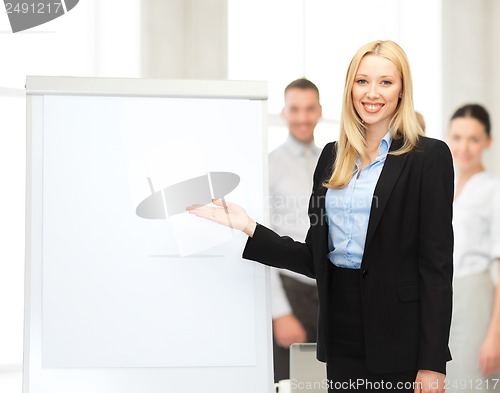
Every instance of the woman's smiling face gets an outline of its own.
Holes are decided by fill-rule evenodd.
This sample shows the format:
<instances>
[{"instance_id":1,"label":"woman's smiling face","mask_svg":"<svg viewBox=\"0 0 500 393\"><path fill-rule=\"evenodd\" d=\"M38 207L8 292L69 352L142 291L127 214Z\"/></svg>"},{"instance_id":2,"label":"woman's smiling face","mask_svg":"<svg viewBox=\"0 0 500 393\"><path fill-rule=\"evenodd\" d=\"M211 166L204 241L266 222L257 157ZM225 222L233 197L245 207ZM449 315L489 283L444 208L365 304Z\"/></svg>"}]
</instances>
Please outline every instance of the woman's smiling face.
<instances>
[{"instance_id":1,"label":"woman's smiling face","mask_svg":"<svg viewBox=\"0 0 500 393\"><path fill-rule=\"evenodd\" d=\"M376 130L388 132L390 122L395 112L402 94L402 80L400 72L394 64L388 59L384 57L370 54L364 57L361 61L357 71L352 89L352 96L353 104L358 114L363 121L367 131Z\"/></svg>"}]
</instances>

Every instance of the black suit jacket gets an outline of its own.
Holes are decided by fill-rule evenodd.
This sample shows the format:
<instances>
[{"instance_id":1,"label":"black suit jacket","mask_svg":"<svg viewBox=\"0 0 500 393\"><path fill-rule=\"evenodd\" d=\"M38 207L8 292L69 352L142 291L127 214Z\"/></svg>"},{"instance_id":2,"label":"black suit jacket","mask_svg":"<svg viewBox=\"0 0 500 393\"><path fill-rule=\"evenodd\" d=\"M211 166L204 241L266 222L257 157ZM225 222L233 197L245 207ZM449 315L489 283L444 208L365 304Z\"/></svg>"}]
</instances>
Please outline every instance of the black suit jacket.
<instances>
[{"instance_id":1,"label":"black suit jacket","mask_svg":"<svg viewBox=\"0 0 500 393\"><path fill-rule=\"evenodd\" d=\"M450 151L444 142L422 136L413 152L402 155L388 155L374 192L360 274L365 338L366 362L369 372L384 373L424 369L445 373L447 360L451 360L448 344L452 304L453 245L452 210L454 187L454 175ZM327 189L321 184L330 177L336 152L336 143L330 143L323 149L314 174L314 183L309 205L310 228L304 244L285 236L281 237L262 225L258 225L253 237L248 240L242 257L270 265L302 273L317 280L320 304L318 330L318 359L327 362L329 357L330 321L326 311L330 302L336 302L329 294L328 227L325 216L325 198ZM397 150L403 144L401 139L394 139L389 151Z\"/></svg>"}]
</instances>

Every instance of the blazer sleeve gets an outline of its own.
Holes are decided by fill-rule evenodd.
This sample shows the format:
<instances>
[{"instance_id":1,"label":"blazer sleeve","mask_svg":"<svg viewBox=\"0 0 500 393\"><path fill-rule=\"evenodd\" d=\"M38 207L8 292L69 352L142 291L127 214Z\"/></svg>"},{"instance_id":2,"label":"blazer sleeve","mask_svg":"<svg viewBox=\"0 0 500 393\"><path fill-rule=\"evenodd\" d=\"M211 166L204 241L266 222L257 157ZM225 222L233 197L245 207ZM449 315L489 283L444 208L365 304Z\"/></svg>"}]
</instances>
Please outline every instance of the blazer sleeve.
<instances>
[{"instance_id":1,"label":"blazer sleeve","mask_svg":"<svg viewBox=\"0 0 500 393\"><path fill-rule=\"evenodd\" d=\"M259 262L266 265L291 270L315 279L311 240L311 229L308 230L305 243L295 241L291 238L287 236L280 236L270 229L258 223L253 237L249 237L243 253L243 258Z\"/></svg>"},{"instance_id":2,"label":"blazer sleeve","mask_svg":"<svg viewBox=\"0 0 500 393\"><path fill-rule=\"evenodd\" d=\"M273 231L258 223L253 237L249 238L246 244L243 254L243 258L256 261L267 265L290 270L315 279L314 257L313 256L314 228L310 227L306 236L305 242L298 242L287 236L280 236ZM309 215L314 214L314 204L312 201L315 196L315 192L321 185L324 179L324 174L329 172L331 166L335 143L331 142L325 146L319 158L313 177L313 191L309 203Z\"/></svg>"},{"instance_id":3,"label":"blazer sleeve","mask_svg":"<svg viewBox=\"0 0 500 393\"><path fill-rule=\"evenodd\" d=\"M449 149L443 141L436 141L425 151L421 176L419 244L420 309L420 323L418 369L436 371L446 374L446 363L451 357L448 346L452 307L453 244L452 209L454 190L454 174L451 154Z\"/></svg>"}]
</instances>

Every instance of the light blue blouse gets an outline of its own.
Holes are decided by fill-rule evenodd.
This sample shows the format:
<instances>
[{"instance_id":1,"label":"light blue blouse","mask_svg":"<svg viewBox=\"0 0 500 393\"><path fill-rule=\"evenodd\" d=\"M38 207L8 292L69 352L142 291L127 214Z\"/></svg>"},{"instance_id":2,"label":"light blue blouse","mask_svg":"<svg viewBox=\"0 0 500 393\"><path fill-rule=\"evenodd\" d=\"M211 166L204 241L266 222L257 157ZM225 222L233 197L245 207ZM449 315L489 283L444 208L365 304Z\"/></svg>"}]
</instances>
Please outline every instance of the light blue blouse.
<instances>
[{"instance_id":1,"label":"light blue blouse","mask_svg":"<svg viewBox=\"0 0 500 393\"><path fill-rule=\"evenodd\" d=\"M389 130L381 141L378 151L379 157L360 172L361 161L357 159L352 179L347 186L341 189L328 189L326 195L326 211L329 228L329 252L328 257L333 264L341 268L359 269L362 261L374 191L385 162L392 139Z\"/></svg>"}]
</instances>

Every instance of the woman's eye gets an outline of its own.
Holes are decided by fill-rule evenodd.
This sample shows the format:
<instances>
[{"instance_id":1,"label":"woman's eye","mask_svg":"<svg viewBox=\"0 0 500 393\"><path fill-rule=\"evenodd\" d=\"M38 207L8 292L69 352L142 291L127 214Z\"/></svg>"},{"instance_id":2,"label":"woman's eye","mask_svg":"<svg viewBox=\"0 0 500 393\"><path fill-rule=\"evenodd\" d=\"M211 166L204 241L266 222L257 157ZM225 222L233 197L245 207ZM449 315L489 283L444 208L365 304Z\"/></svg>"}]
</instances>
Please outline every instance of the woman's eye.
<instances>
[{"instance_id":1,"label":"woman's eye","mask_svg":"<svg viewBox=\"0 0 500 393\"><path fill-rule=\"evenodd\" d=\"M392 85L392 82L390 81L382 81L382 84L385 85Z\"/></svg>"},{"instance_id":2,"label":"woman's eye","mask_svg":"<svg viewBox=\"0 0 500 393\"><path fill-rule=\"evenodd\" d=\"M363 79L360 79L356 81L356 83L361 84L366 84L367 82L367 81Z\"/></svg>"}]
</instances>

